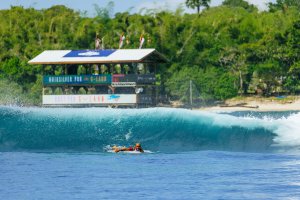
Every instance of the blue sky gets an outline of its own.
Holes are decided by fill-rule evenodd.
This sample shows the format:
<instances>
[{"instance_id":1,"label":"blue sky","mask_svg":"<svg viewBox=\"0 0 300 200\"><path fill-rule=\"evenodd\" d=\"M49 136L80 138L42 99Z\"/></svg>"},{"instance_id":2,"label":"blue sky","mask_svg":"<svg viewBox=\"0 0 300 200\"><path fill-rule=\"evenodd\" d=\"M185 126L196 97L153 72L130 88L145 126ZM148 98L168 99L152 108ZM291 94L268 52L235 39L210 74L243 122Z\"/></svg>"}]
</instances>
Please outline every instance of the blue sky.
<instances>
[{"instance_id":1,"label":"blue sky","mask_svg":"<svg viewBox=\"0 0 300 200\"><path fill-rule=\"evenodd\" d=\"M33 7L37 9L48 8L54 5L65 5L76 10L87 11L89 16L95 14L94 4L96 4L100 7L107 5L110 0L0 0L0 9L9 9L11 5L21 5L26 8ZM122 12L126 11L131 10L131 12L137 12L144 8L154 8L169 9L174 10L180 5L184 4L185 0L113 0L114 4L114 12ZM261 9L265 9L266 2L273 2L276 0L247 0L247 1L256 5ZM222 0L211 0L211 6L215 6L221 4Z\"/></svg>"}]
</instances>

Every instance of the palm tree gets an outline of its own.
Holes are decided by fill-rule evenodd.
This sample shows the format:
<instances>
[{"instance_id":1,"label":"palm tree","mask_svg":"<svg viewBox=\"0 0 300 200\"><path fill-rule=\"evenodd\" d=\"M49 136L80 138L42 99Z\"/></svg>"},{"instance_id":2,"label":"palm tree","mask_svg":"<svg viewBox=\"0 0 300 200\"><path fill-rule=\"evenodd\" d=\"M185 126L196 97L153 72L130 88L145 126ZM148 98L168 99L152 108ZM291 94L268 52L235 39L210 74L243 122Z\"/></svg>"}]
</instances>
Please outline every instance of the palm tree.
<instances>
[{"instance_id":1,"label":"palm tree","mask_svg":"<svg viewBox=\"0 0 300 200\"><path fill-rule=\"evenodd\" d=\"M208 8L209 6L209 4L211 0L186 0L186 5L188 8L192 8L193 9L197 8L197 12L199 15L200 11L200 7L204 7Z\"/></svg>"}]
</instances>

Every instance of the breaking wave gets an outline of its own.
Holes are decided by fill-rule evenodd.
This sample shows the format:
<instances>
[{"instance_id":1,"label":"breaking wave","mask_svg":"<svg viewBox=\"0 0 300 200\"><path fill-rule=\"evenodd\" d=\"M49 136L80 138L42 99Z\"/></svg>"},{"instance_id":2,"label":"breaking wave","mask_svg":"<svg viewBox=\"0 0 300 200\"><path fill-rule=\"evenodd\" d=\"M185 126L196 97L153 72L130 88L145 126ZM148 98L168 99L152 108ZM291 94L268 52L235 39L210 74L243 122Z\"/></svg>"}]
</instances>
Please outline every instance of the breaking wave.
<instances>
[{"instance_id":1,"label":"breaking wave","mask_svg":"<svg viewBox=\"0 0 300 200\"><path fill-rule=\"evenodd\" d=\"M264 118L255 117L255 115L250 116L235 116L228 114L213 113L207 112L165 108L135 109L84 108L32 108L10 107L0 107L0 151L21 151L25 150L40 151L103 151L103 147L114 144L119 145L130 145L140 141L144 147L152 151L169 152L176 152L200 150L215 150L261 152L291 149L297 149L300 145L300 126L299 124L300 114L296 113L280 118L272 118L272 115Z\"/></svg>"}]
</instances>

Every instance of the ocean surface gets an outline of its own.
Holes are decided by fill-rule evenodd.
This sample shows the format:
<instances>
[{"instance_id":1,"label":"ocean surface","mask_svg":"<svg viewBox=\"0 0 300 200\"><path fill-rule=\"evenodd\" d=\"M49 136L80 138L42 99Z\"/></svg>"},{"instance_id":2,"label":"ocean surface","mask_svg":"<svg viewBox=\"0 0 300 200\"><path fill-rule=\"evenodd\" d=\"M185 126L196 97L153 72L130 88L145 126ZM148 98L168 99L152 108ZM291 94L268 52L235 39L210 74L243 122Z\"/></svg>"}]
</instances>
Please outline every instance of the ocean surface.
<instances>
[{"instance_id":1,"label":"ocean surface","mask_svg":"<svg viewBox=\"0 0 300 200\"><path fill-rule=\"evenodd\" d=\"M300 112L239 112L217 113L179 109L160 108L142 109L67 108L38 108L0 107L0 199L115 199L132 198L155 199L281 199L293 200L300 198ZM110 153L105 151L106 145L133 145L137 142L141 142L143 148L153 153L138 154Z\"/></svg>"}]
</instances>

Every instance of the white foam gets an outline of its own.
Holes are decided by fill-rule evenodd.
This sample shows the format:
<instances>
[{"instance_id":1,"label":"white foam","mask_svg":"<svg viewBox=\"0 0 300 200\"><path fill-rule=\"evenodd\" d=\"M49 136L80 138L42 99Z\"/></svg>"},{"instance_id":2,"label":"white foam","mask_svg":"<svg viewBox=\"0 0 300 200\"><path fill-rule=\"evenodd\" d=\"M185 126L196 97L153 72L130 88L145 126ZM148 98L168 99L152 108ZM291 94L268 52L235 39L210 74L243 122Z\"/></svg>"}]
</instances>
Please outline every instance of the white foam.
<instances>
[{"instance_id":1,"label":"white foam","mask_svg":"<svg viewBox=\"0 0 300 200\"><path fill-rule=\"evenodd\" d=\"M254 116L241 117L227 116L228 115L215 116L215 124L213 125L228 127L233 126L237 126L244 127L250 129L259 128L263 128L274 133L275 135L274 140L274 146L283 147L300 147L300 113L296 113L298 114L293 114L287 117L283 117L278 119L274 119L271 115L265 116L261 119Z\"/></svg>"},{"instance_id":2,"label":"white foam","mask_svg":"<svg viewBox=\"0 0 300 200\"><path fill-rule=\"evenodd\" d=\"M278 135L274 138L274 142L275 142L277 146L285 146L296 147L300 147L300 113L299 113L291 115L287 118L283 118L276 121L277 127L278 128L274 130L274 133Z\"/></svg>"},{"instance_id":3,"label":"white foam","mask_svg":"<svg viewBox=\"0 0 300 200\"><path fill-rule=\"evenodd\" d=\"M125 138L127 141L132 137L132 133L131 128L127 134L125 134Z\"/></svg>"}]
</instances>

